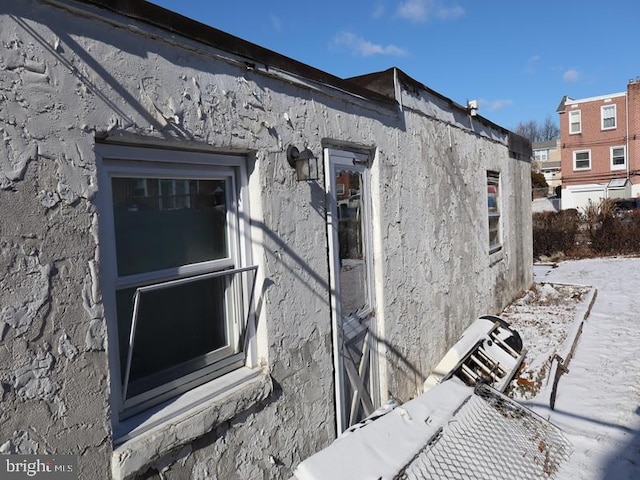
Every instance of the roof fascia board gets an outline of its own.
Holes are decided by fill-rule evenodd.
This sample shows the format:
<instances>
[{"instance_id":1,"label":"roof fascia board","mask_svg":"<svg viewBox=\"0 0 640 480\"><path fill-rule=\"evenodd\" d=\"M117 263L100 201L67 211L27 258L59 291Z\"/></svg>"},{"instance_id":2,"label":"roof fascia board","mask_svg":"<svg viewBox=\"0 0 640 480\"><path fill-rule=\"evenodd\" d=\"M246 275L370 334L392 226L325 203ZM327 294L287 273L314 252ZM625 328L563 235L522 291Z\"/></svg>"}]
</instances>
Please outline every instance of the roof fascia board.
<instances>
[{"instance_id":1,"label":"roof fascia board","mask_svg":"<svg viewBox=\"0 0 640 480\"><path fill-rule=\"evenodd\" d=\"M584 103L603 100L615 98L622 97L626 96L626 92L620 92L616 93L585 98L579 99L567 99L564 105L576 105Z\"/></svg>"},{"instance_id":2,"label":"roof fascia board","mask_svg":"<svg viewBox=\"0 0 640 480\"><path fill-rule=\"evenodd\" d=\"M338 77L227 33L199 22L149 2L138 0L70 0L74 3L81 3L96 6L143 23L149 24L161 29L242 58L264 65L267 70L271 67L335 88L344 92L387 105L396 103L395 100L375 92L358 86Z\"/></svg>"}]
</instances>

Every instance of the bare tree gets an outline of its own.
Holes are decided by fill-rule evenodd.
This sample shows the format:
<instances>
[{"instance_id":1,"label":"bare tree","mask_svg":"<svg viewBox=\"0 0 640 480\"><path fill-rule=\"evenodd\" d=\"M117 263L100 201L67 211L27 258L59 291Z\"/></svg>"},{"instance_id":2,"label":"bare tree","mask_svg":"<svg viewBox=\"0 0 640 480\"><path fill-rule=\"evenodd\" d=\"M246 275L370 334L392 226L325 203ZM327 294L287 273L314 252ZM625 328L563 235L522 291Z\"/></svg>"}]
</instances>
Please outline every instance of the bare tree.
<instances>
[{"instance_id":1,"label":"bare tree","mask_svg":"<svg viewBox=\"0 0 640 480\"><path fill-rule=\"evenodd\" d=\"M538 130L539 128L536 120L530 120L526 122L519 122L514 132L528 139L532 142L538 141Z\"/></svg>"},{"instance_id":2,"label":"bare tree","mask_svg":"<svg viewBox=\"0 0 640 480\"><path fill-rule=\"evenodd\" d=\"M547 116L542 124L538 123L536 120L530 120L526 122L519 122L514 131L518 134L528 139L532 142L537 142L551 140L559 137L559 128L556 122L552 118L551 116Z\"/></svg>"},{"instance_id":3,"label":"bare tree","mask_svg":"<svg viewBox=\"0 0 640 480\"><path fill-rule=\"evenodd\" d=\"M552 116L547 116L544 121L540 129L539 133L541 137L539 141L543 141L552 140L558 138L560 134L559 128L557 124L551 117Z\"/></svg>"}]
</instances>

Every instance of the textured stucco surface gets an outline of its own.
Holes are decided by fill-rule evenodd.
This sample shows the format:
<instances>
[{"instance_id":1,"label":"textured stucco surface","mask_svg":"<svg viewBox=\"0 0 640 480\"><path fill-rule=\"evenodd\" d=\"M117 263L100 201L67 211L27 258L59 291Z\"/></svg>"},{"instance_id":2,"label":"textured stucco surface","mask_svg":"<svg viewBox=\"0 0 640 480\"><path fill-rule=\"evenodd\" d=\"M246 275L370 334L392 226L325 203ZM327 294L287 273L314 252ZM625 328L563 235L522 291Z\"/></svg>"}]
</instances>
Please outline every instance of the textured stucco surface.
<instances>
[{"instance_id":1,"label":"textured stucco surface","mask_svg":"<svg viewBox=\"0 0 640 480\"><path fill-rule=\"evenodd\" d=\"M81 478L109 478L112 449L106 322L102 301L99 197L95 148L96 139L247 154L250 175L253 255L262 275L257 297L260 362L268 368L274 386L271 394L228 421L211 424L210 432L155 459L146 476L167 478L226 479L287 478L298 462L328 444L335 436L334 387L324 182L296 183L284 157L288 144L307 145L318 155L323 146L366 149L377 153L371 166L378 325L385 347L385 394L404 401L414 395L438 359L477 315L497 311L532 282L529 163L509 158L505 133L484 127L424 94L403 90L403 109L366 102L326 87L217 57L221 53L103 11L108 22L36 0L7 4L0 18L0 236L0 401L0 452L79 453ZM501 171L503 203L504 247L498 256L488 255L486 215L486 170Z\"/></svg>"}]
</instances>

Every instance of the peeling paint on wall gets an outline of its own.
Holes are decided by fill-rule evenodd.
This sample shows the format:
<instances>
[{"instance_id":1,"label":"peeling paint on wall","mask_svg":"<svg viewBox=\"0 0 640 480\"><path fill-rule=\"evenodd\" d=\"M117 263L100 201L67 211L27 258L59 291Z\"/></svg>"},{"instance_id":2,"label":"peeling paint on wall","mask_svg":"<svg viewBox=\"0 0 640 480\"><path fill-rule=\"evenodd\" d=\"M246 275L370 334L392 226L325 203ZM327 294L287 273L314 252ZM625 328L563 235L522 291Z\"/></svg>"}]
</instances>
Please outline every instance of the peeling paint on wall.
<instances>
[{"instance_id":1,"label":"peeling paint on wall","mask_svg":"<svg viewBox=\"0 0 640 480\"><path fill-rule=\"evenodd\" d=\"M0 245L0 258L7 272L3 275L3 282L7 287L0 291L0 341L6 333L6 327L13 328L17 337L28 331L36 320L42 320L43 308L50 300L49 295L52 269L51 265L41 265L36 255L23 255L19 250L18 245Z\"/></svg>"},{"instance_id":2,"label":"peeling paint on wall","mask_svg":"<svg viewBox=\"0 0 640 480\"><path fill-rule=\"evenodd\" d=\"M31 439L27 431L17 431L13 433L13 437L0 445L0 454L11 454L28 455L40 453L39 444Z\"/></svg>"},{"instance_id":3,"label":"peeling paint on wall","mask_svg":"<svg viewBox=\"0 0 640 480\"><path fill-rule=\"evenodd\" d=\"M72 344L70 339L66 332L59 337L58 344L58 354L63 356L72 361L77 356L79 352L77 348Z\"/></svg>"},{"instance_id":4,"label":"peeling paint on wall","mask_svg":"<svg viewBox=\"0 0 640 480\"><path fill-rule=\"evenodd\" d=\"M375 209L373 242L376 249L377 310L387 355L382 361L388 394L402 400L410 397L452 342L474 317L509 301L532 276L527 267L529 225L517 223L526 216L526 201L510 203L503 213L505 225L519 225L505 230L504 257L491 265L486 244L486 169L499 171L514 194L527 191L528 164L509 159L503 132L473 123L427 92L403 91L403 111L261 66L248 69L241 59L227 58L219 51L102 10L73 3L88 10L86 17L39 0L12 2L0 16L0 136L0 274L0 400L0 452L31 453L46 451L82 454L81 478L109 479L113 448L108 357L108 338L102 279L105 259L99 239L109 227L98 207L103 195L97 185L96 141L171 148L232 153L248 157L254 259L263 278L258 301L259 356L269 372L271 384L258 395L242 397L242 409L225 404L203 418L209 433L185 443L194 427L166 424L166 433L144 449L121 453L149 470L148 478L288 478L294 465L335 439L334 381L324 182L296 182L284 156L287 145L308 146L320 158L324 147L372 151L375 159L370 168Z\"/></svg>"},{"instance_id":5,"label":"peeling paint on wall","mask_svg":"<svg viewBox=\"0 0 640 480\"><path fill-rule=\"evenodd\" d=\"M15 371L14 387L19 397L23 399L30 399L41 398L45 400L52 401L57 398L56 395L59 390L59 385L52 381L50 377L54 362L53 356L48 352L40 352L26 363L18 367Z\"/></svg>"}]
</instances>

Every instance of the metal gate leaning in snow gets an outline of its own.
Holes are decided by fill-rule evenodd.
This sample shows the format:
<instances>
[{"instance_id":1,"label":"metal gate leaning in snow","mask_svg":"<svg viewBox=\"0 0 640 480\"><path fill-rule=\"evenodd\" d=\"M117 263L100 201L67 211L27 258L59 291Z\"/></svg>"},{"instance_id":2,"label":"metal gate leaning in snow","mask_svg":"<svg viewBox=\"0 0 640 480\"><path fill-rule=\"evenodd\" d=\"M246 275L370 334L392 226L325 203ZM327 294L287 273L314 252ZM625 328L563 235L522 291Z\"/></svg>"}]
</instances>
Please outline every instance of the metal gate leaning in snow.
<instances>
[{"instance_id":1,"label":"metal gate leaning in snow","mask_svg":"<svg viewBox=\"0 0 640 480\"><path fill-rule=\"evenodd\" d=\"M412 460L399 471L393 480L452 479L468 480L472 479L511 480L553 479L560 465L568 459L571 452L571 445L558 428L533 412L484 384L479 384L472 395L458 408L446 426L439 428Z\"/></svg>"}]
</instances>

